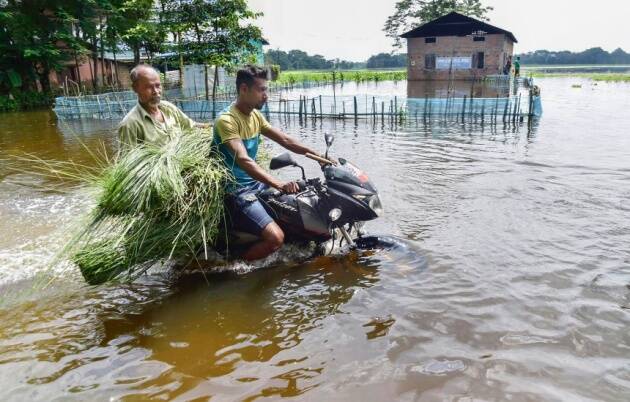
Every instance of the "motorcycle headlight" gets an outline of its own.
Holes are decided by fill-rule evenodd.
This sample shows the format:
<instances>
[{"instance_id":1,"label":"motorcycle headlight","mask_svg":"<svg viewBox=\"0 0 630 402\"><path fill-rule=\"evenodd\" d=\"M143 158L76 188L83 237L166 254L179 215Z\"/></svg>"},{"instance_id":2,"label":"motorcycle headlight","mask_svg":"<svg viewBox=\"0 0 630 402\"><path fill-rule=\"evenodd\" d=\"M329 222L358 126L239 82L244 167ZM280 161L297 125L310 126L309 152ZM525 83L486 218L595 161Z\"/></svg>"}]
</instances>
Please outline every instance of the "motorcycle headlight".
<instances>
[{"instance_id":1,"label":"motorcycle headlight","mask_svg":"<svg viewBox=\"0 0 630 402\"><path fill-rule=\"evenodd\" d=\"M331 221L332 222L334 222L340 218L342 214L342 210L339 208L334 208L329 211L329 214L328 214Z\"/></svg>"},{"instance_id":2,"label":"motorcycle headlight","mask_svg":"<svg viewBox=\"0 0 630 402\"><path fill-rule=\"evenodd\" d=\"M382 203L381 205L380 199L377 195L373 195L369 200L368 204L369 206L374 212L377 216L381 216L383 212Z\"/></svg>"}]
</instances>

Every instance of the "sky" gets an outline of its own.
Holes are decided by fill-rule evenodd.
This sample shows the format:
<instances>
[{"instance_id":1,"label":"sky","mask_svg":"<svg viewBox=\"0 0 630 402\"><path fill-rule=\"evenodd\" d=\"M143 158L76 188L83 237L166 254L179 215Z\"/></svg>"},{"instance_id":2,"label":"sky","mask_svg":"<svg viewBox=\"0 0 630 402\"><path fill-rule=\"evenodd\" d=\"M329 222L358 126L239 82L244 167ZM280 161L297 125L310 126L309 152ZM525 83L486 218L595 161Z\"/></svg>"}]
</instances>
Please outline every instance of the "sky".
<instances>
[{"instance_id":1,"label":"sky","mask_svg":"<svg viewBox=\"0 0 630 402\"><path fill-rule=\"evenodd\" d=\"M386 18L394 12L396 0L248 0L251 9L265 13L255 23L262 28L264 37L271 43L268 48L284 50L300 49L310 54L319 54L328 59L338 58L353 61L364 61L372 55L392 50L391 41L382 30ZM593 47L601 47L609 52L619 47L630 53L630 0L599 0L595 3L575 0L482 0L482 4L495 7L489 14L490 23L513 33L518 41L515 47L515 53L522 53L539 49L580 51Z\"/></svg>"}]
</instances>

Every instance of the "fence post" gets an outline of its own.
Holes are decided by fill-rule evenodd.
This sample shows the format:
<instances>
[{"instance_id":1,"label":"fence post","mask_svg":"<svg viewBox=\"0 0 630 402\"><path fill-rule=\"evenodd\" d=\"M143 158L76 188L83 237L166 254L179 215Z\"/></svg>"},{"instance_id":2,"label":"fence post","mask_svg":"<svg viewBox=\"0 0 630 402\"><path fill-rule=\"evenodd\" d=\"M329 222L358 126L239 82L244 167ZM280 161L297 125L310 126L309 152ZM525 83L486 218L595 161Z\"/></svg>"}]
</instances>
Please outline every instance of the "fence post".
<instances>
[{"instance_id":1,"label":"fence post","mask_svg":"<svg viewBox=\"0 0 630 402\"><path fill-rule=\"evenodd\" d=\"M504 125L506 121L506 115L507 117L508 110L510 99L509 95L506 99L506 102L503 115L503 121Z\"/></svg>"},{"instance_id":2,"label":"fence post","mask_svg":"<svg viewBox=\"0 0 630 402\"><path fill-rule=\"evenodd\" d=\"M299 117L301 121L302 118L302 97L300 94L299 105Z\"/></svg>"},{"instance_id":3,"label":"fence post","mask_svg":"<svg viewBox=\"0 0 630 402\"><path fill-rule=\"evenodd\" d=\"M319 102L320 114L320 118L323 118L323 114L322 101L322 95L319 95Z\"/></svg>"},{"instance_id":4,"label":"fence post","mask_svg":"<svg viewBox=\"0 0 630 402\"><path fill-rule=\"evenodd\" d=\"M494 117L493 119L495 123L496 123L498 115L498 106L499 96L497 93L495 100L495 104Z\"/></svg>"},{"instance_id":5,"label":"fence post","mask_svg":"<svg viewBox=\"0 0 630 402\"><path fill-rule=\"evenodd\" d=\"M372 109L373 117L373 118L375 121L377 112L376 107L375 98L373 95Z\"/></svg>"}]
</instances>

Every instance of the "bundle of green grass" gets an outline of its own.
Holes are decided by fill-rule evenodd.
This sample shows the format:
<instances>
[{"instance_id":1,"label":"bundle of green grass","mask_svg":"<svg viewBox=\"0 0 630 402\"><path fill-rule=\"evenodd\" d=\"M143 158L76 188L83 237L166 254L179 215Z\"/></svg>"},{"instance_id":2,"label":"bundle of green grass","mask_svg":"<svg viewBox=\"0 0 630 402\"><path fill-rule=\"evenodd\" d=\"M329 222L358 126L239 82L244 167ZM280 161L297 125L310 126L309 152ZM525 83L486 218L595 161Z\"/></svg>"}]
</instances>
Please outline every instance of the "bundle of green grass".
<instances>
[{"instance_id":1,"label":"bundle of green grass","mask_svg":"<svg viewBox=\"0 0 630 402\"><path fill-rule=\"evenodd\" d=\"M66 250L70 253L72 261L78 265L85 280L91 284L99 284L117 278L134 278L159 261L173 260L190 261L203 249L207 253L206 247L215 241L224 222L224 190L230 177L219 156L212 146L212 135L200 130L173 137L163 146L144 144L124 153L91 179L97 190L97 203L89 218L88 224L76 236Z\"/></svg>"}]
</instances>

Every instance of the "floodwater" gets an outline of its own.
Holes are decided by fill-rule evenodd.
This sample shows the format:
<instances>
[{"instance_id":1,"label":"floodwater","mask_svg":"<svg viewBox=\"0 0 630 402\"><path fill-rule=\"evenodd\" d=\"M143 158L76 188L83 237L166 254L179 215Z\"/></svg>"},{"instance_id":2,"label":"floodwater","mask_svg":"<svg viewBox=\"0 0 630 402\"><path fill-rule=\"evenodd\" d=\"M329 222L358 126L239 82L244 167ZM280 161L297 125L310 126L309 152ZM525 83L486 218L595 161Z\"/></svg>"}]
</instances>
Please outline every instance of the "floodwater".
<instances>
[{"instance_id":1,"label":"floodwater","mask_svg":"<svg viewBox=\"0 0 630 402\"><path fill-rule=\"evenodd\" d=\"M0 290L5 297L0 312L0 400L248 400L290 398L309 400L407 400L626 401L630 392L630 158L630 84L594 84L584 79L539 79L546 114L532 126L496 127L454 123L393 125L367 122L271 120L308 144L322 149L324 132L335 133L334 155L346 157L365 169L380 190L387 215L367 225L370 231L395 238L397 245L391 249L307 259L297 250L284 250L276 260L261 268L238 264L219 274L155 274L126 285L85 286L73 266L61 263L54 267L57 279L44 290L31 291L51 257L69 236L73 225L90 206L89 196L74 184L42 180L29 172L36 165L21 161L23 173L13 174L0 164ZM43 158L91 163L84 146L112 148L112 133L108 129L74 136L62 135L48 112L0 115L0 158L27 152ZM310 175L318 173L315 165L301 158ZM297 175L299 171L288 169L282 175Z\"/></svg>"},{"instance_id":2,"label":"floodwater","mask_svg":"<svg viewBox=\"0 0 630 402\"><path fill-rule=\"evenodd\" d=\"M448 83L441 81L387 81L383 82L366 82L359 84L352 82L337 84L334 88L330 85L316 86L304 89L292 89L284 90L277 96L272 96L271 99L283 98L296 99L301 95L313 98L321 95L329 97L334 94L342 98L352 98L355 94L360 101L363 96L389 97L396 96L403 98L439 98L472 96L476 98L493 98L497 96L504 97L509 96L511 87L506 83L502 85L495 85L485 82L452 81Z\"/></svg>"}]
</instances>

